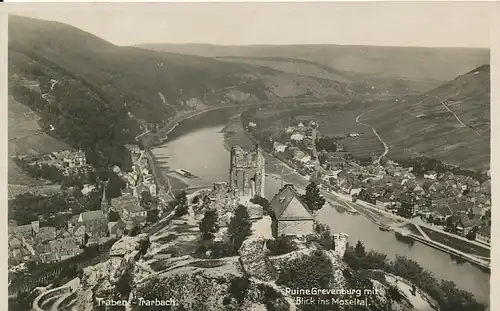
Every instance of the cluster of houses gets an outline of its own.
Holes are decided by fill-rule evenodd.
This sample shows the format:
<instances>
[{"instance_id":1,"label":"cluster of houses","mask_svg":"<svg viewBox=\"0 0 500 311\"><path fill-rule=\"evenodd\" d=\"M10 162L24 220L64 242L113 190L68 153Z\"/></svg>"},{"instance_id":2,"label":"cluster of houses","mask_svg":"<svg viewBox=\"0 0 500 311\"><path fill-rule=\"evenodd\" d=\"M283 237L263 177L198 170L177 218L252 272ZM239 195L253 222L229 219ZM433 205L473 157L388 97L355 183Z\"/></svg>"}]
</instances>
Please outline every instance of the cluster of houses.
<instances>
[{"instance_id":1,"label":"cluster of houses","mask_svg":"<svg viewBox=\"0 0 500 311\"><path fill-rule=\"evenodd\" d=\"M374 164L367 166L361 166L346 160L333 163L336 170L328 172L322 176L323 185L352 196L353 200L360 199L408 218L419 215L426 220L435 224L442 225L451 218L457 225L458 230L450 229L450 231L466 236L470 229L478 230L476 236L483 241L488 243L490 230L491 196L491 180L481 183L469 176L457 175L450 172L444 173L428 172L422 176L417 177L412 172L412 168L405 168L390 160L383 166L379 164ZM339 166L339 162L344 163Z\"/></svg>"},{"instance_id":2,"label":"cluster of houses","mask_svg":"<svg viewBox=\"0 0 500 311\"><path fill-rule=\"evenodd\" d=\"M41 227L39 222L35 221L30 224L18 226L15 222L10 221L8 230L9 236L8 242L9 248L9 267L13 267L30 262L47 263L56 262L80 254L85 246L97 244L110 238L118 238L135 227L141 227L145 225L147 217L147 211L141 205L141 196L148 191L152 196L156 196L156 185L143 152L136 146L127 146L133 161L133 171L128 173L123 173L119 170L114 169L127 183L127 189L123 191L122 196L115 198L108 198L106 194L106 184L104 184L100 210L88 211L75 215L68 221L67 228L58 230L54 227ZM86 165L84 153L64 153L65 157L61 160L67 168L81 167ZM49 158L42 160L57 166L59 162ZM111 211L118 215L118 219L110 219Z\"/></svg>"},{"instance_id":3,"label":"cluster of houses","mask_svg":"<svg viewBox=\"0 0 500 311\"><path fill-rule=\"evenodd\" d=\"M43 165L54 167L64 175L62 176L73 176L90 172L93 168L87 164L85 152L78 150L72 150L65 150L43 154L29 155L20 156L19 158L25 162L29 166L35 166L40 167Z\"/></svg>"},{"instance_id":4,"label":"cluster of houses","mask_svg":"<svg viewBox=\"0 0 500 311\"><path fill-rule=\"evenodd\" d=\"M133 227L142 227L146 224L148 211L141 205L141 201L146 193L152 197L158 197L158 191L154 176L152 173L149 161L144 150L142 150L136 145L129 144L125 146L129 152L132 160L132 169L128 172L123 172L116 166L114 170L126 183L126 189L122 191L122 195L118 198L106 199L104 203L108 206L109 211L116 212L119 216L119 222L114 226L118 226L120 230L130 231Z\"/></svg>"},{"instance_id":5,"label":"cluster of houses","mask_svg":"<svg viewBox=\"0 0 500 311\"><path fill-rule=\"evenodd\" d=\"M127 184L127 189L131 189L134 196L140 197L143 191L148 191L153 196L157 196L157 186L149 164L148 159L145 155L145 151L140 149L137 145L127 144L125 146L129 152L132 160L132 170L128 172L124 172L117 166L113 167L114 172L118 174Z\"/></svg>"},{"instance_id":6,"label":"cluster of houses","mask_svg":"<svg viewBox=\"0 0 500 311\"><path fill-rule=\"evenodd\" d=\"M315 166L317 162L315 160L317 157L315 145L317 134L317 123L313 120L298 120L298 124L288 126L285 131L286 135L286 140L284 143L277 141L273 141L273 151L278 155L280 155L287 159L292 161L304 168L305 170L309 170Z\"/></svg>"},{"instance_id":7,"label":"cluster of houses","mask_svg":"<svg viewBox=\"0 0 500 311\"><path fill-rule=\"evenodd\" d=\"M66 259L82 253L84 247L94 243L98 243L101 238L108 236L108 230L106 222L106 217L102 211L87 211L73 217L68 223L67 228L57 230L55 227L41 227L39 221L34 221L29 224L18 226L10 220L8 231L9 236L8 240L9 252L9 267L17 266L23 263L51 263Z\"/></svg>"},{"instance_id":8,"label":"cluster of houses","mask_svg":"<svg viewBox=\"0 0 500 311\"><path fill-rule=\"evenodd\" d=\"M374 162L370 165L360 165L349 159L348 153L344 151L340 144L335 152L320 152L319 157L315 157L316 123L313 119L302 120L295 126L288 126L285 131L289 137L284 144L275 140L273 144L273 150L276 155L291 161L301 174L311 176L321 187L345 193L352 196L354 200L360 199L404 217L422 216L423 219L438 225L453 224L444 228L452 232L465 236L473 231L476 239L487 244L490 240L491 208L491 181L480 182L468 176L454 174L449 172L439 174L433 171L426 172L423 176L416 176L411 167L403 167L390 160L386 161L383 165ZM348 133L348 137L358 137L359 133ZM321 166L317 165L315 159L321 157Z\"/></svg>"}]
</instances>

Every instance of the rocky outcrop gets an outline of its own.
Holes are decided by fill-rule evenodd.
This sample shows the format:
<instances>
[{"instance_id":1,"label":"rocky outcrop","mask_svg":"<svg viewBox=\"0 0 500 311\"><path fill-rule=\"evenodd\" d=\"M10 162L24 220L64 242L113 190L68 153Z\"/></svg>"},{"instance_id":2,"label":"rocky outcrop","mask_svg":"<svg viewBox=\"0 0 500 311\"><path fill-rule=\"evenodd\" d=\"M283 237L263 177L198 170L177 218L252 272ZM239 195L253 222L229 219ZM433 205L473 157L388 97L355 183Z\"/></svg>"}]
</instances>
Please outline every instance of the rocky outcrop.
<instances>
[{"instance_id":1,"label":"rocky outcrop","mask_svg":"<svg viewBox=\"0 0 500 311\"><path fill-rule=\"evenodd\" d=\"M245 273L250 276L266 281L272 280L276 278L276 274L274 269L267 255L269 251L266 246L266 241L261 237L252 237L252 238L245 240L239 250L240 262L242 266Z\"/></svg>"},{"instance_id":2,"label":"rocky outcrop","mask_svg":"<svg viewBox=\"0 0 500 311\"><path fill-rule=\"evenodd\" d=\"M113 245L110 250L110 257L123 257L133 255L135 250L139 249L141 241L144 241L148 239L148 234L141 234L134 237L127 236L123 237L114 244Z\"/></svg>"},{"instance_id":3,"label":"rocky outcrop","mask_svg":"<svg viewBox=\"0 0 500 311\"><path fill-rule=\"evenodd\" d=\"M110 260L84 269L79 289L77 294L79 298L75 306L76 310L87 311L93 310L94 304L96 298L110 298L117 299L118 295L116 288L117 282L127 273L133 276L136 271L140 271L143 275L145 270L136 265L140 252L141 243L149 238L145 233L134 237L125 236L113 245L110 250Z\"/></svg>"},{"instance_id":4,"label":"rocky outcrop","mask_svg":"<svg viewBox=\"0 0 500 311\"><path fill-rule=\"evenodd\" d=\"M162 277L155 277L138 286L136 296L148 299L153 299L156 297L169 297L178 304L183 306L185 310L243 310L293 310L291 305L280 291L275 289L274 286L258 280L249 278L238 273L231 272L225 273L213 272L210 268L205 270L189 274L180 273L172 274Z\"/></svg>"},{"instance_id":5,"label":"rocky outcrop","mask_svg":"<svg viewBox=\"0 0 500 311\"><path fill-rule=\"evenodd\" d=\"M320 250L324 259L331 263L331 272L326 272L329 277L328 289L354 288L358 287L359 276L356 271L352 271L342 259L345 251L348 236L342 233L333 235L335 242L335 250L325 250L320 242L305 238L293 240L298 249L279 256L269 257L265 238L253 235L246 239L238 251L239 257L230 257L212 260L204 259L196 259L188 255L181 257L157 258L149 264L160 262L166 268L156 274L147 263L139 258L142 241L148 238L145 234L134 237L124 237L111 248L111 255L109 261L84 269L75 309L85 311L94 309L96 298L128 300L131 304L137 302L134 297L140 297L153 300L167 297L188 310L294 310L301 307L294 304L294 298L286 294L284 285L276 284L279 274L296 265L301 259L310 260ZM407 302L391 302L385 295L388 285L372 280L373 284L383 295L379 297L373 297L373 303L385 311L409 311ZM120 289L125 279L129 287L129 293L123 293ZM314 266L311 271L304 271L305 275L317 273Z\"/></svg>"}]
</instances>

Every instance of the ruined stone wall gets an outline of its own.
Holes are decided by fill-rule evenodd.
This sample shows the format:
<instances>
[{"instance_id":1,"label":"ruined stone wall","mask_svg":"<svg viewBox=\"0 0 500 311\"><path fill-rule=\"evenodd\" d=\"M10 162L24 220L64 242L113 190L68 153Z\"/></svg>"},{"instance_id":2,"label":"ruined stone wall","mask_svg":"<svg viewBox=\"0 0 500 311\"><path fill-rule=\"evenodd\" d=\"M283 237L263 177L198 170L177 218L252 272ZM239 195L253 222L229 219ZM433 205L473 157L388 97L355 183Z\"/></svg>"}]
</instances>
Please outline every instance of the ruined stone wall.
<instances>
[{"instance_id":1,"label":"ruined stone wall","mask_svg":"<svg viewBox=\"0 0 500 311\"><path fill-rule=\"evenodd\" d=\"M255 195L264 196L265 161L261 148L257 147L255 151L245 151L239 146L234 146L231 150L229 180L229 184L233 192L238 195Z\"/></svg>"},{"instance_id":2,"label":"ruined stone wall","mask_svg":"<svg viewBox=\"0 0 500 311\"><path fill-rule=\"evenodd\" d=\"M285 235L289 235L302 236L314 233L314 220L304 220L302 221L278 221L277 226L277 236Z\"/></svg>"},{"instance_id":3,"label":"ruined stone wall","mask_svg":"<svg viewBox=\"0 0 500 311\"><path fill-rule=\"evenodd\" d=\"M256 185L256 191L258 196L264 197L265 181L265 160L262 148L259 147L261 146L257 146L257 164Z\"/></svg>"},{"instance_id":4,"label":"ruined stone wall","mask_svg":"<svg viewBox=\"0 0 500 311\"><path fill-rule=\"evenodd\" d=\"M224 212L231 212L235 210L236 205L234 196L226 182L215 182L212 193L210 195L213 200L210 206L215 209L221 213Z\"/></svg>"}]
</instances>

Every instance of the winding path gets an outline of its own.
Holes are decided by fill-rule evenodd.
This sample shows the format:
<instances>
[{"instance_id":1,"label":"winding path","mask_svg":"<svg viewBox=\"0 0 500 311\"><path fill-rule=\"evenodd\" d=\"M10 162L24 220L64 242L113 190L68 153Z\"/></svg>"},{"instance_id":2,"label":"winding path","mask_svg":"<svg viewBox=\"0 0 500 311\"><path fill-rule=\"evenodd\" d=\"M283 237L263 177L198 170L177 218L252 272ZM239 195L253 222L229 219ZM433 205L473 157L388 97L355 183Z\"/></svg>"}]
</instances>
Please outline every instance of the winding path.
<instances>
[{"instance_id":1,"label":"winding path","mask_svg":"<svg viewBox=\"0 0 500 311\"><path fill-rule=\"evenodd\" d=\"M377 158L376 163L380 163L380 159L381 161L382 157L385 157L389 151L389 147L383 140L374 128L369 125L366 124L359 121L359 118L365 113L362 113L356 117L356 121L357 123L368 127L372 129L373 132L383 145L385 150L384 151L381 155Z\"/></svg>"},{"instance_id":2,"label":"winding path","mask_svg":"<svg viewBox=\"0 0 500 311\"><path fill-rule=\"evenodd\" d=\"M446 100L442 101L441 100L441 104L452 114L453 114L456 119L459 123L465 127L467 127L471 129L479 136L481 136L481 134L476 130L470 126L461 121L459 117L446 105ZM457 101L456 103L458 103Z\"/></svg>"}]
</instances>

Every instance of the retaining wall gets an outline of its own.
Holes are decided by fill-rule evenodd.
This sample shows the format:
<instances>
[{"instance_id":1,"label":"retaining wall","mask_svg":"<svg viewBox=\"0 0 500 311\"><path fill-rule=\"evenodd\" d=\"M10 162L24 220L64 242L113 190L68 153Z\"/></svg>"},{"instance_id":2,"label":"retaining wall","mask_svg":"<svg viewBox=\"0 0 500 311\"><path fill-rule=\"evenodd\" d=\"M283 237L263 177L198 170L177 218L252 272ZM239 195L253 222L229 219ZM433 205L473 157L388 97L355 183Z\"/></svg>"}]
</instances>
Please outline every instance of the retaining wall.
<instances>
[{"instance_id":1,"label":"retaining wall","mask_svg":"<svg viewBox=\"0 0 500 311\"><path fill-rule=\"evenodd\" d=\"M41 294L37 297L35 299L33 303L33 311L47 311L41 308L41 306L49 299L58 296L63 295L70 292L71 288L72 287L66 286L63 287L60 287L53 289L47 291Z\"/></svg>"}]
</instances>

